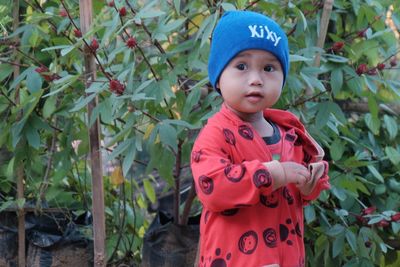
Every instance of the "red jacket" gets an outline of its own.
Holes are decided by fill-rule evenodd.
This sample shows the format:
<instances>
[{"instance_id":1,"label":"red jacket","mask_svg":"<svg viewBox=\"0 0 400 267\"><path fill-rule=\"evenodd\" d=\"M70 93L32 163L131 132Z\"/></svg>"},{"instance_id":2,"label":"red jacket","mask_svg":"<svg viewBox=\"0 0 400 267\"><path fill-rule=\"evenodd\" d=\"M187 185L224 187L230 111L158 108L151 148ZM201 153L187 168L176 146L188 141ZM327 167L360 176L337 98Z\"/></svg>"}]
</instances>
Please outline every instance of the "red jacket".
<instances>
[{"instance_id":1,"label":"red jacket","mask_svg":"<svg viewBox=\"0 0 400 267\"><path fill-rule=\"evenodd\" d=\"M271 264L278 264L282 267L305 266L305 257L303 237L303 207L307 202L317 198L321 191L330 187L327 174L328 166L325 162L325 169L313 191L307 196L302 195L295 185L290 184L272 191L274 180L269 171L262 163L273 160L271 154L265 142L252 127L250 123L245 122L222 104L221 110L209 119L207 124L200 133L194 145L192 152L191 166L198 197L203 205L202 217L200 224L200 239L199 266L204 267L224 266L243 267L259 267ZM290 112L268 108L264 113L264 117L284 129L281 161L295 161L299 163L308 164L322 160L323 152L319 146L307 133L300 121Z\"/></svg>"}]
</instances>

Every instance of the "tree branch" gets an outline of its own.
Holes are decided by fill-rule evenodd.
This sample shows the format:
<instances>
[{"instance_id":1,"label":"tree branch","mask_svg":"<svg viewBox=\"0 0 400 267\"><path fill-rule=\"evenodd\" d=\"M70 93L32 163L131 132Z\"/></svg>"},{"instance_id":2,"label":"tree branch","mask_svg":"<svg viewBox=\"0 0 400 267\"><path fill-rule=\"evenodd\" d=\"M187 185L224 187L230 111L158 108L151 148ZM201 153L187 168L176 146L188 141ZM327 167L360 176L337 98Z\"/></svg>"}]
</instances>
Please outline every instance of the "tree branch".
<instances>
[{"instance_id":1,"label":"tree branch","mask_svg":"<svg viewBox=\"0 0 400 267\"><path fill-rule=\"evenodd\" d=\"M363 101L359 102L353 102L349 100L338 100L334 101L342 108L342 110L349 112L366 113L370 112L370 110L367 102ZM391 104L380 104L379 107L379 112L388 114L396 116L400 116L400 105L398 104L393 103Z\"/></svg>"}]
</instances>

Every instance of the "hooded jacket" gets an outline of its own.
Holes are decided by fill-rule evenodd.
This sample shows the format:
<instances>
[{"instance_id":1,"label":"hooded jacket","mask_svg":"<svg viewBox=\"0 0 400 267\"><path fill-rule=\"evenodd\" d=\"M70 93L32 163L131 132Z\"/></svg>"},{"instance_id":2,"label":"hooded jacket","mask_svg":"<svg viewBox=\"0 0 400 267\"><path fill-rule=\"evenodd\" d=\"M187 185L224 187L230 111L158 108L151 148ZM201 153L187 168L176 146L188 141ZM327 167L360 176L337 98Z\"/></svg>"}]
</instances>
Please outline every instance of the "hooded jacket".
<instances>
[{"instance_id":1,"label":"hooded jacket","mask_svg":"<svg viewBox=\"0 0 400 267\"><path fill-rule=\"evenodd\" d=\"M316 185L310 194L304 196L293 183L273 190L274 178L262 162L272 161L272 156L265 142L253 128L251 124L242 120L223 104L221 110L211 117L198 136L193 148L191 158L191 166L196 188L197 195L203 206L200 227L199 259L198 266L205 267L213 266L258 267L277 264L281 267L305 266L305 256L303 236L303 206L318 197L321 191L329 188L328 164L322 160L324 152L306 131L303 125L292 113L283 110L269 109L264 110L264 117L283 129L281 155L280 161L294 161L308 166L318 163L323 166L317 175Z\"/></svg>"}]
</instances>

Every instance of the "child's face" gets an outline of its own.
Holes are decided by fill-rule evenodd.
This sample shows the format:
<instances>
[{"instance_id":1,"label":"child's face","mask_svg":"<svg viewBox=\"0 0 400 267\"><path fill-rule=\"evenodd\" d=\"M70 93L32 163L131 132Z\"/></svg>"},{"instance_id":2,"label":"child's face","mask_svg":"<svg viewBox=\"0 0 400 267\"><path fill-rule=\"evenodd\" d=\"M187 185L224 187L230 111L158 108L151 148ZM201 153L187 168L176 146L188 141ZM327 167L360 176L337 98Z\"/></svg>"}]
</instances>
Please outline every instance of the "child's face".
<instances>
[{"instance_id":1,"label":"child's face","mask_svg":"<svg viewBox=\"0 0 400 267\"><path fill-rule=\"evenodd\" d=\"M246 50L235 56L225 68L221 75L217 85L220 90L225 103L230 108L237 113L240 117L245 118L272 106L276 103L280 96L283 84L283 72L280 63L276 57L272 54L263 50Z\"/></svg>"}]
</instances>

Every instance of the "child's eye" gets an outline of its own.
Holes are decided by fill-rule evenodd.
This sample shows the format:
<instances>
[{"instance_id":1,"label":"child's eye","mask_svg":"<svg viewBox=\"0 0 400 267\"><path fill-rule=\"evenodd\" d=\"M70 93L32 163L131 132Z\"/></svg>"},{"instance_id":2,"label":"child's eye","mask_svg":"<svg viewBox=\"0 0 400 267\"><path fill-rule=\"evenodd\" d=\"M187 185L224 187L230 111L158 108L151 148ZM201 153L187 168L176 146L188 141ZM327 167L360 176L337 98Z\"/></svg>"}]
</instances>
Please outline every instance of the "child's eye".
<instances>
[{"instance_id":1,"label":"child's eye","mask_svg":"<svg viewBox=\"0 0 400 267\"><path fill-rule=\"evenodd\" d=\"M243 63L240 63L236 65L236 68L239 70L246 70L247 69L247 65Z\"/></svg>"},{"instance_id":2,"label":"child's eye","mask_svg":"<svg viewBox=\"0 0 400 267\"><path fill-rule=\"evenodd\" d=\"M264 67L264 71L267 72L271 72L275 70L275 68L273 66L269 65L268 65Z\"/></svg>"}]
</instances>

